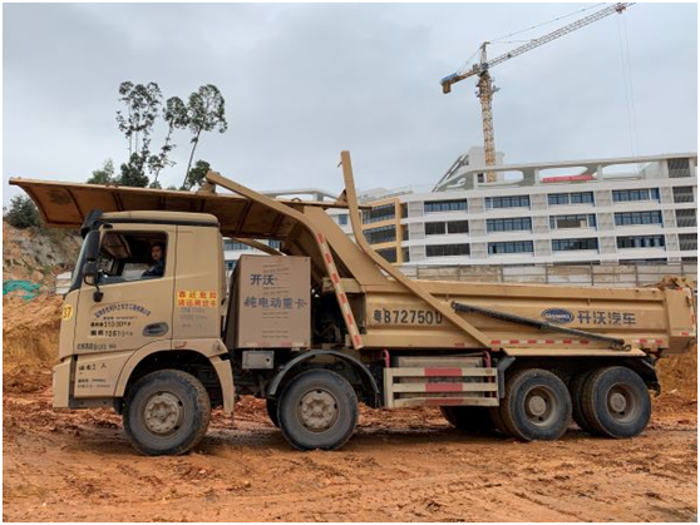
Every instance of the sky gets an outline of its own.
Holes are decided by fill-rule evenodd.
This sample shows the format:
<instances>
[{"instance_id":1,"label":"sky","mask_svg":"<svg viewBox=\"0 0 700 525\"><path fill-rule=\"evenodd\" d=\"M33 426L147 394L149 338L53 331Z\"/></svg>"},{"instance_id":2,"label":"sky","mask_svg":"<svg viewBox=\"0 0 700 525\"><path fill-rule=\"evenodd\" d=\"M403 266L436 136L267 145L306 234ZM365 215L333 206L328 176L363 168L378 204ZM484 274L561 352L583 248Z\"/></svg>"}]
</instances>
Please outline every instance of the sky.
<instances>
[{"instance_id":1,"label":"sky","mask_svg":"<svg viewBox=\"0 0 700 525\"><path fill-rule=\"evenodd\" d=\"M595 4L481 4L3 4L3 203L21 190L6 185L9 176L83 182L110 157L117 166L127 159L127 141L117 128L118 86L123 81L158 83L166 98L177 95L184 99L203 84L215 84L225 97L228 132L204 134L194 158L207 160L217 172L259 190L317 187L338 193L342 188L342 175L337 166L341 150L350 149L358 188L432 186L463 151L483 144L480 111L472 78L455 85L450 95L443 95L439 80L458 69L481 44ZM500 90L494 97L495 144L510 164L697 151L697 6L693 4L635 4L622 15L614 15L491 69ZM175 136L174 165L160 176L164 185L180 185L187 163L190 136L182 131ZM595 11L598 7L512 38L533 38ZM489 48L492 57L518 45L498 43ZM156 147L162 139L162 127L153 141Z\"/></svg>"}]
</instances>

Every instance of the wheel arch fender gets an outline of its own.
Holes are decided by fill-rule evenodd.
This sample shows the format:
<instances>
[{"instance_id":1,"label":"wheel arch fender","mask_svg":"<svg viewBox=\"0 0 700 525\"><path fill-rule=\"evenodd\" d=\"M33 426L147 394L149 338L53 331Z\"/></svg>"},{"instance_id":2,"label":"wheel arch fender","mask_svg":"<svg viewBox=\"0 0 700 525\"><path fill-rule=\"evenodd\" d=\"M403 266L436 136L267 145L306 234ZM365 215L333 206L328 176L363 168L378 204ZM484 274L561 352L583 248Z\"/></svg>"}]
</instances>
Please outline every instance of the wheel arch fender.
<instances>
[{"instance_id":1,"label":"wheel arch fender","mask_svg":"<svg viewBox=\"0 0 700 525\"><path fill-rule=\"evenodd\" d=\"M115 391L114 396L119 398L125 396L128 384L133 374L145 360L162 353L165 358L170 353L193 353L207 360L216 373L221 390L224 414L232 414L235 401L235 392L233 374L226 347L218 340L190 341L185 347L175 349L170 345L170 341L157 341L144 346L135 352L127 361L120 372ZM166 362L162 368L173 368Z\"/></svg>"},{"instance_id":2,"label":"wheel arch fender","mask_svg":"<svg viewBox=\"0 0 700 525\"><path fill-rule=\"evenodd\" d=\"M273 399L277 398L280 392L280 388L285 379L294 374L296 368L302 364L312 360L318 357L329 357L347 364L358 373L364 387L369 395L373 407L378 407L381 398L379 387L376 380L367 367L357 359L349 355L340 352L334 351L313 350L304 353L294 358L285 364L283 368L274 376L266 391L266 396Z\"/></svg>"}]
</instances>

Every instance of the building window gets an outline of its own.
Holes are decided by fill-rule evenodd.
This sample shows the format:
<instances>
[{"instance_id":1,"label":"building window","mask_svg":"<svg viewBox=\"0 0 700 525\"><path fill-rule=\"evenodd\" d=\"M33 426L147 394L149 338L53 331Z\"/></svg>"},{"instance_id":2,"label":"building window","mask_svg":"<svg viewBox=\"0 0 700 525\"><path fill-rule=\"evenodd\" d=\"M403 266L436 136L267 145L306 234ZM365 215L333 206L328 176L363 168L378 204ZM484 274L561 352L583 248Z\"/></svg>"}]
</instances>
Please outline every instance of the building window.
<instances>
[{"instance_id":1,"label":"building window","mask_svg":"<svg viewBox=\"0 0 700 525\"><path fill-rule=\"evenodd\" d=\"M229 260L225 261L225 266L227 271L231 271L235 269L237 262L237 260Z\"/></svg>"},{"instance_id":2,"label":"building window","mask_svg":"<svg viewBox=\"0 0 700 525\"><path fill-rule=\"evenodd\" d=\"M525 253L534 253L533 241L519 241L517 242L501 242L489 243L488 248L488 252L493 255L496 254Z\"/></svg>"},{"instance_id":3,"label":"building window","mask_svg":"<svg viewBox=\"0 0 700 525\"><path fill-rule=\"evenodd\" d=\"M467 203L466 199L459 199L457 200L451 200L429 201L424 202L424 212L427 213L441 212L462 211L467 211Z\"/></svg>"},{"instance_id":4,"label":"building window","mask_svg":"<svg viewBox=\"0 0 700 525\"><path fill-rule=\"evenodd\" d=\"M692 227L697 227L697 220L696 209L677 209L675 213L676 213L676 219L677 227L681 228Z\"/></svg>"},{"instance_id":5,"label":"building window","mask_svg":"<svg viewBox=\"0 0 700 525\"><path fill-rule=\"evenodd\" d=\"M594 199L593 192L579 192L575 193L564 193L548 194L548 204L551 205L585 204L594 204Z\"/></svg>"},{"instance_id":6,"label":"building window","mask_svg":"<svg viewBox=\"0 0 700 525\"><path fill-rule=\"evenodd\" d=\"M464 220L465 221L447 221L447 234L453 234L468 233L469 229L468 228L468 221Z\"/></svg>"},{"instance_id":7,"label":"building window","mask_svg":"<svg viewBox=\"0 0 700 525\"><path fill-rule=\"evenodd\" d=\"M525 207L530 208L530 200L529 196L525 195L523 196L513 196L491 197L487 197L485 200L486 209L498 209L502 208Z\"/></svg>"},{"instance_id":8,"label":"building window","mask_svg":"<svg viewBox=\"0 0 700 525\"><path fill-rule=\"evenodd\" d=\"M661 211L644 211L642 212L625 212L615 213L615 223L617 226L636 225L659 224L663 224Z\"/></svg>"},{"instance_id":9,"label":"building window","mask_svg":"<svg viewBox=\"0 0 700 525\"><path fill-rule=\"evenodd\" d=\"M446 229L445 222L427 222L424 224L425 230L425 236L434 235L442 235L446 233Z\"/></svg>"},{"instance_id":10,"label":"building window","mask_svg":"<svg viewBox=\"0 0 700 525\"><path fill-rule=\"evenodd\" d=\"M576 239L558 239L552 240L552 250L556 251L592 250L598 250L598 240L595 238L578 238Z\"/></svg>"},{"instance_id":11,"label":"building window","mask_svg":"<svg viewBox=\"0 0 700 525\"><path fill-rule=\"evenodd\" d=\"M402 249L402 259L404 263L410 262L410 252L409 248L405 247L403 248Z\"/></svg>"},{"instance_id":12,"label":"building window","mask_svg":"<svg viewBox=\"0 0 700 525\"><path fill-rule=\"evenodd\" d=\"M491 219L487 219L487 232L520 231L522 230L527 231L532 231L531 218L524 218Z\"/></svg>"},{"instance_id":13,"label":"building window","mask_svg":"<svg viewBox=\"0 0 700 525\"><path fill-rule=\"evenodd\" d=\"M252 250L252 247L246 244L228 239L224 239L224 251L245 251Z\"/></svg>"},{"instance_id":14,"label":"building window","mask_svg":"<svg viewBox=\"0 0 700 525\"><path fill-rule=\"evenodd\" d=\"M691 186L684 186L682 187L674 187L673 191L674 203L691 203L695 201L693 187Z\"/></svg>"},{"instance_id":15,"label":"building window","mask_svg":"<svg viewBox=\"0 0 700 525\"><path fill-rule=\"evenodd\" d=\"M339 225L344 226L348 224L348 214L342 214L337 216L337 222Z\"/></svg>"},{"instance_id":16,"label":"building window","mask_svg":"<svg viewBox=\"0 0 700 525\"><path fill-rule=\"evenodd\" d=\"M622 249L627 248L659 248L665 246L665 239L663 235L652 235L648 236L635 236L617 237L617 247Z\"/></svg>"},{"instance_id":17,"label":"building window","mask_svg":"<svg viewBox=\"0 0 700 525\"><path fill-rule=\"evenodd\" d=\"M550 216L550 229L587 228L596 228L596 218L595 214L575 214L573 215L564 215Z\"/></svg>"},{"instance_id":18,"label":"building window","mask_svg":"<svg viewBox=\"0 0 700 525\"><path fill-rule=\"evenodd\" d=\"M615 190L612 191L613 198L613 202L621 202L644 201L654 200L659 201L660 199L659 188L653 188L651 189L637 189Z\"/></svg>"},{"instance_id":19,"label":"building window","mask_svg":"<svg viewBox=\"0 0 700 525\"><path fill-rule=\"evenodd\" d=\"M465 256L469 256L470 252L469 244L447 244L443 245L426 245L426 256L430 257Z\"/></svg>"},{"instance_id":20,"label":"building window","mask_svg":"<svg viewBox=\"0 0 700 525\"><path fill-rule=\"evenodd\" d=\"M389 262L393 263L397 262L397 253L396 248L387 248L385 249L381 249L377 250L377 253Z\"/></svg>"},{"instance_id":21,"label":"building window","mask_svg":"<svg viewBox=\"0 0 700 525\"><path fill-rule=\"evenodd\" d=\"M668 159L669 178L678 178L689 177L691 176L690 163L689 159L685 158L686 159Z\"/></svg>"},{"instance_id":22,"label":"building window","mask_svg":"<svg viewBox=\"0 0 700 525\"><path fill-rule=\"evenodd\" d=\"M424 225L426 236L435 235L468 233L468 221L448 221L446 222L426 222Z\"/></svg>"},{"instance_id":23,"label":"building window","mask_svg":"<svg viewBox=\"0 0 700 525\"><path fill-rule=\"evenodd\" d=\"M370 244L377 244L396 241L396 229L395 225L390 225L364 230L365 237Z\"/></svg>"},{"instance_id":24,"label":"building window","mask_svg":"<svg viewBox=\"0 0 700 525\"><path fill-rule=\"evenodd\" d=\"M402 235L402 240L404 241L408 241L409 239L409 230L407 225L405 225L401 227Z\"/></svg>"},{"instance_id":25,"label":"building window","mask_svg":"<svg viewBox=\"0 0 700 525\"><path fill-rule=\"evenodd\" d=\"M679 247L681 251L697 251L697 234L679 234Z\"/></svg>"},{"instance_id":26,"label":"building window","mask_svg":"<svg viewBox=\"0 0 700 525\"><path fill-rule=\"evenodd\" d=\"M268 243L269 246L274 249L279 250L281 249L282 242L280 240L276 240L272 239L274 240L269 240Z\"/></svg>"},{"instance_id":27,"label":"building window","mask_svg":"<svg viewBox=\"0 0 700 525\"><path fill-rule=\"evenodd\" d=\"M363 223L366 224L378 222L386 220L394 219L396 215L395 205L393 203L374 207L368 210L363 210Z\"/></svg>"}]
</instances>

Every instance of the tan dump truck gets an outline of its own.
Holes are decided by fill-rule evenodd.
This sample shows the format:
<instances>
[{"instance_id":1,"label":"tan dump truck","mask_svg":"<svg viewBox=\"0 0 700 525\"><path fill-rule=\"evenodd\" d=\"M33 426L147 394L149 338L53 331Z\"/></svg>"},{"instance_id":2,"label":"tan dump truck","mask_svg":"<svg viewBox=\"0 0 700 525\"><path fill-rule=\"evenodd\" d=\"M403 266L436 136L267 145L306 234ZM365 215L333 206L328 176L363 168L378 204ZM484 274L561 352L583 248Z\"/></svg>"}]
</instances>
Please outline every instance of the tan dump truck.
<instances>
[{"instance_id":1,"label":"tan dump truck","mask_svg":"<svg viewBox=\"0 0 700 525\"><path fill-rule=\"evenodd\" d=\"M123 416L125 431L134 448L145 454L180 454L193 449L206 433L212 407L232 415L236 396L250 395L266 399L269 416L291 445L299 449L338 449L351 437L357 422L359 401L375 409L438 405L449 422L459 429L493 429L522 440L552 440L561 437L572 419L588 433L614 438L633 437L644 430L651 415L650 391L660 390L655 365L659 357L686 352L697 336L692 293L682 282L671 280L658 288L616 289L458 282L429 282L409 279L379 256L363 238L349 154L340 154L346 189L334 203L272 199L210 171L205 187L197 193L12 179L32 197L48 226L81 228L84 242L63 308L58 365L54 370L54 407L64 408L112 407ZM262 248L270 255L244 257L227 283L222 243L225 236ZM357 242L353 242L325 212L328 207L347 207ZM156 244L164 253L161 275L150 275L151 249ZM279 252L254 240L280 240Z\"/></svg>"}]
</instances>

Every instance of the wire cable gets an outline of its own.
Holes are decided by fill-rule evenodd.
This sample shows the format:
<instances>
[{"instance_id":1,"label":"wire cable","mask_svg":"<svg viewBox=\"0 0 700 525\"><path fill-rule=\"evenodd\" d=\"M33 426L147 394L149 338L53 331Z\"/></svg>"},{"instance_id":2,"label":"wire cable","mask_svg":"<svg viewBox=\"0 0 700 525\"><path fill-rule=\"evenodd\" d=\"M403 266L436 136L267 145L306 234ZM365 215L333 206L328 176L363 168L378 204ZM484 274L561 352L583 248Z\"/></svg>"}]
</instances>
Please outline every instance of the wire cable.
<instances>
[{"instance_id":1,"label":"wire cable","mask_svg":"<svg viewBox=\"0 0 700 525\"><path fill-rule=\"evenodd\" d=\"M544 26L564 19L583 12L605 5L605 3L603 2L576 11L550 20L515 32L500 37L489 41L489 43L494 43L504 39L524 33Z\"/></svg>"}]
</instances>

